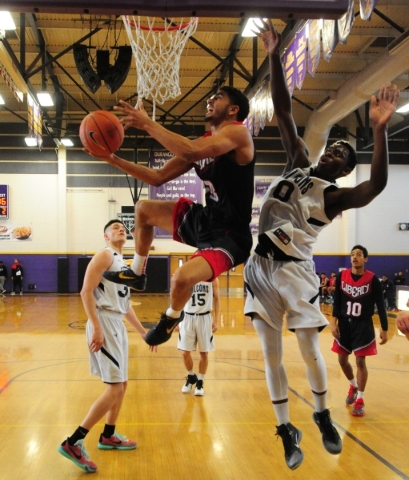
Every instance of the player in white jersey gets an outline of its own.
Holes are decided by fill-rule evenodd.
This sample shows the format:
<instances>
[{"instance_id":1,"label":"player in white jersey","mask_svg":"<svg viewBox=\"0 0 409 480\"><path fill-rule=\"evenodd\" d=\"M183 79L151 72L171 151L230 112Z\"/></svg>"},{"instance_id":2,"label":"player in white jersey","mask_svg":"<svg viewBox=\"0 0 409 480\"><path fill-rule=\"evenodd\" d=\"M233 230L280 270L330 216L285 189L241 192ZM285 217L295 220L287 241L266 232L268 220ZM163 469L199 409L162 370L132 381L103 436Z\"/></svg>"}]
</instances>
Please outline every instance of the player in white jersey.
<instances>
[{"instance_id":1,"label":"player in white jersey","mask_svg":"<svg viewBox=\"0 0 409 480\"><path fill-rule=\"evenodd\" d=\"M88 319L86 327L86 335L89 348L91 373L99 376L106 385L104 392L98 397L75 432L58 447L59 452L86 472L94 472L98 469L94 462L90 461L83 440L90 430L102 417L106 416L105 427L99 438L98 448L105 449L131 450L136 448L136 442L116 432L115 427L127 386L128 374L128 339L123 317L127 320L144 339L147 332L138 319L130 303L130 294L128 286L118 285L104 279L101 274L107 270L115 271L122 268L127 268L122 256L122 248L126 241L126 228L120 220L111 220L104 228L104 236L107 247L94 255L86 270L81 296ZM157 350L154 346L149 350Z\"/></svg>"},{"instance_id":2,"label":"player in white jersey","mask_svg":"<svg viewBox=\"0 0 409 480\"><path fill-rule=\"evenodd\" d=\"M198 396L204 396L204 388L203 384L208 365L208 352L215 350L214 341L214 334L217 330L220 313L219 283L217 278L212 282L200 282L193 287L192 293L191 297L184 307L184 319L179 325L178 349L182 351L182 356L184 364L187 370L186 382L182 388L182 393L188 393L192 390L192 386L196 384L194 395ZM196 350L197 346L200 356L198 376L194 372L191 352ZM213 309L214 315L211 314Z\"/></svg>"},{"instance_id":3,"label":"player in white jersey","mask_svg":"<svg viewBox=\"0 0 409 480\"><path fill-rule=\"evenodd\" d=\"M281 38L269 20L260 30L259 35L269 56L273 103L283 145L288 157L285 173L271 184L262 202L259 229L259 243L245 268L245 278L248 288L245 309L245 313L251 316L262 345L265 360L267 384L278 423L277 434L282 438L287 466L292 469L298 468L304 458L299 445L302 435L301 431L290 423L288 400L288 382L282 358L282 335L283 315L287 316L288 327L295 331L301 353L306 364L315 407L313 419L320 429L324 446L329 453L338 454L342 449L341 438L333 425L326 404L327 383L325 362L319 348L318 332L329 323L319 309L319 281L312 258L312 247L320 231L327 225L343 210L365 206L385 188L387 182L388 156L386 131L388 122L395 110L399 94L397 87L388 84L381 87L378 97L372 96L369 114L373 129L374 143L370 179L353 188L338 188L334 180L350 173L356 165L356 153L348 142L339 141L327 148L316 166L310 167L306 145L298 135L292 114L291 98L287 88L279 52Z\"/></svg>"}]
</instances>

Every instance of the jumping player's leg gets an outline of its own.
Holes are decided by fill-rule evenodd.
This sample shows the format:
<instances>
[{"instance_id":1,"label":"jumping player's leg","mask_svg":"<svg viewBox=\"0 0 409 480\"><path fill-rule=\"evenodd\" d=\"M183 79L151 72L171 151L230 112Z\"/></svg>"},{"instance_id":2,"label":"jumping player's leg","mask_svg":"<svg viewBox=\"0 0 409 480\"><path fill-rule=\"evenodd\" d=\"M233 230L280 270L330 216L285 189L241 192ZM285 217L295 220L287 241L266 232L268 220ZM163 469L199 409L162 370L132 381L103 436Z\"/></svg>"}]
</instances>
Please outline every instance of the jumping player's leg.
<instances>
[{"instance_id":1,"label":"jumping player's leg","mask_svg":"<svg viewBox=\"0 0 409 480\"><path fill-rule=\"evenodd\" d=\"M307 376L312 390L315 407L315 411L320 412L326 409L327 380L326 367L325 362L319 347L319 342L318 338L319 334L318 329L314 328L307 328L305 329L296 329L296 336L301 354L306 364L307 370Z\"/></svg>"},{"instance_id":2,"label":"jumping player's leg","mask_svg":"<svg viewBox=\"0 0 409 480\"><path fill-rule=\"evenodd\" d=\"M191 296L193 286L202 281L209 281L213 276L213 269L206 259L200 256L192 258L177 269L171 279L170 300L170 307L176 311L181 311L184 307Z\"/></svg>"},{"instance_id":3,"label":"jumping player's leg","mask_svg":"<svg viewBox=\"0 0 409 480\"><path fill-rule=\"evenodd\" d=\"M330 418L330 413L326 406L327 382L326 367L324 359L320 350L318 338L319 332L317 328L301 328L296 330L297 338L300 350L307 367L307 374L313 395L315 407L315 411L312 418L319 428L322 435L322 441L325 448L330 454L339 454L342 449L342 441Z\"/></svg>"},{"instance_id":4,"label":"jumping player's leg","mask_svg":"<svg viewBox=\"0 0 409 480\"><path fill-rule=\"evenodd\" d=\"M285 454L285 460L288 467L293 470L299 467L303 461L304 455L299 445L302 437L302 432L290 423L289 418L288 391L288 384L287 377L284 365L282 361L282 333L269 325L255 313L253 313L253 324L261 341L265 364L266 379L269 392L278 424L276 434L282 438Z\"/></svg>"},{"instance_id":5,"label":"jumping player's leg","mask_svg":"<svg viewBox=\"0 0 409 480\"><path fill-rule=\"evenodd\" d=\"M141 256L147 256L154 237L154 227L159 227L171 233L173 232L172 214L176 203L175 201L139 200L135 205L135 252Z\"/></svg>"}]
</instances>

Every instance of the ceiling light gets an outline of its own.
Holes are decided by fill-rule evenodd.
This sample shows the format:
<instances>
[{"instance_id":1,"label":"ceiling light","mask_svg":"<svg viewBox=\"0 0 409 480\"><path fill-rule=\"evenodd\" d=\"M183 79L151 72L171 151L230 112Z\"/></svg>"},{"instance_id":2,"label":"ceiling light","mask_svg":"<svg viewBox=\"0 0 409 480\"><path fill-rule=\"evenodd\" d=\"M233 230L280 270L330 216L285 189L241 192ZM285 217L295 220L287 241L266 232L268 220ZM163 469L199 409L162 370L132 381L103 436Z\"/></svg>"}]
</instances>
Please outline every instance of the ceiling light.
<instances>
[{"instance_id":1,"label":"ceiling light","mask_svg":"<svg viewBox=\"0 0 409 480\"><path fill-rule=\"evenodd\" d=\"M39 102L40 105L44 107L52 106L55 104L54 103L51 96L49 92L44 91L42 92L38 92L37 94L37 98Z\"/></svg>"},{"instance_id":2,"label":"ceiling light","mask_svg":"<svg viewBox=\"0 0 409 480\"><path fill-rule=\"evenodd\" d=\"M61 142L65 147L70 147L74 146L74 144L70 138L63 138L62 137Z\"/></svg>"},{"instance_id":3,"label":"ceiling light","mask_svg":"<svg viewBox=\"0 0 409 480\"><path fill-rule=\"evenodd\" d=\"M258 31L258 27L263 27L262 19L258 18L249 18L241 34L243 38L244 37L253 37L258 36L253 31L253 30ZM267 18L265 18L264 21L267 21Z\"/></svg>"},{"instance_id":4,"label":"ceiling light","mask_svg":"<svg viewBox=\"0 0 409 480\"><path fill-rule=\"evenodd\" d=\"M15 30L16 26L10 12L6 11L0 11L0 29L3 30Z\"/></svg>"},{"instance_id":5,"label":"ceiling light","mask_svg":"<svg viewBox=\"0 0 409 480\"><path fill-rule=\"evenodd\" d=\"M26 145L31 147L36 146L37 146L37 142L36 138L32 137L25 137L25 141Z\"/></svg>"},{"instance_id":6,"label":"ceiling light","mask_svg":"<svg viewBox=\"0 0 409 480\"><path fill-rule=\"evenodd\" d=\"M4 105L5 103L5 102L2 96L0 94L0 105Z\"/></svg>"},{"instance_id":7,"label":"ceiling light","mask_svg":"<svg viewBox=\"0 0 409 480\"><path fill-rule=\"evenodd\" d=\"M405 113L409 112L409 103L408 103L404 105L395 111L397 112L395 113Z\"/></svg>"}]
</instances>

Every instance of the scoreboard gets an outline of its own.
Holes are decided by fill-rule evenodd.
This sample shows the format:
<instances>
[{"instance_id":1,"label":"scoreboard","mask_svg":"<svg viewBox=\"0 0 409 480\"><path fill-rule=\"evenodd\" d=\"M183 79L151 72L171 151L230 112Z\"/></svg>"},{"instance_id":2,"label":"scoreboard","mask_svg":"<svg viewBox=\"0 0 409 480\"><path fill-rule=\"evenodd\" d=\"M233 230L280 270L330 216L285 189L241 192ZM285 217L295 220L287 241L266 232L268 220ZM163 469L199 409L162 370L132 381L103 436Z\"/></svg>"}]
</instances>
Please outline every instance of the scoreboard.
<instances>
[{"instance_id":1,"label":"scoreboard","mask_svg":"<svg viewBox=\"0 0 409 480\"><path fill-rule=\"evenodd\" d=\"M9 218L9 190L8 185L0 185L0 218Z\"/></svg>"}]
</instances>

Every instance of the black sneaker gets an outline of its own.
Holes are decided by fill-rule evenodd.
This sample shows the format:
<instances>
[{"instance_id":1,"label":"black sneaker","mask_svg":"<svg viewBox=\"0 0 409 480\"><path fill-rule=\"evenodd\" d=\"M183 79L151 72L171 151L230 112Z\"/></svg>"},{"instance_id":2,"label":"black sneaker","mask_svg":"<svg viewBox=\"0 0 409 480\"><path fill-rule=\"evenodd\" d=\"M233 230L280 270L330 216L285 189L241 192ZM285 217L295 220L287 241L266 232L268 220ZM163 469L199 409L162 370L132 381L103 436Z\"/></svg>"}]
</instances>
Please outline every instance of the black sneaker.
<instances>
[{"instance_id":1,"label":"black sneaker","mask_svg":"<svg viewBox=\"0 0 409 480\"><path fill-rule=\"evenodd\" d=\"M285 452L285 457L286 463L289 468L293 470L299 467L304 459L304 455L302 451L299 446L299 442L301 441L302 437L302 432L290 423L286 423L288 424L283 424L277 427L276 434L281 437L283 444Z\"/></svg>"},{"instance_id":2,"label":"black sneaker","mask_svg":"<svg viewBox=\"0 0 409 480\"><path fill-rule=\"evenodd\" d=\"M109 271L103 271L103 277L108 280L114 283L119 284L126 285L132 289L140 292L145 291L147 282L147 278L146 274L137 275L130 269L115 272Z\"/></svg>"},{"instance_id":3,"label":"black sneaker","mask_svg":"<svg viewBox=\"0 0 409 480\"><path fill-rule=\"evenodd\" d=\"M164 343L170 339L175 328L184 318L184 313L182 310L180 317L174 318L167 317L165 313L161 315L159 323L153 327L148 332L145 337L145 341L148 345L155 346Z\"/></svg>"},{"instance_id":4,"label":"black sneaker","mask_svg":"<svg viewBox=\"0 0 409 480\"><path fill-rule=\"evenodd\" d=\"M196 374L192 374L194 375L188 375L186 378L186 382L182 388L182 392L184 393L188 393L191 392L193 385L194 385L198 382L198 378Z\"/></svg>"},{"instance_id":5,"label":"black sneaker","mask_svg":"<svg viewBox=\"0 0 409 480\"><path fill-rule=\"evenodd\" d=\"M203 380L198 380L196 386L194 394L196 396L203 396L204 394Z\"/></svg>"},{"instance_id":6,"label":"black sneaker","mask_svg":"<svg viewBox=\"0 0 409 480\"><path fill-rule=\"evenodd\" d=\"M329 453L335 455L341 453L342 449L342 441L330 418L330 413L328 409L326 409L322 412L314 412L313 417L314 422L316 423L320 430L322 435L322 441L325 448Z\"/></svg>"}]
</instances>

